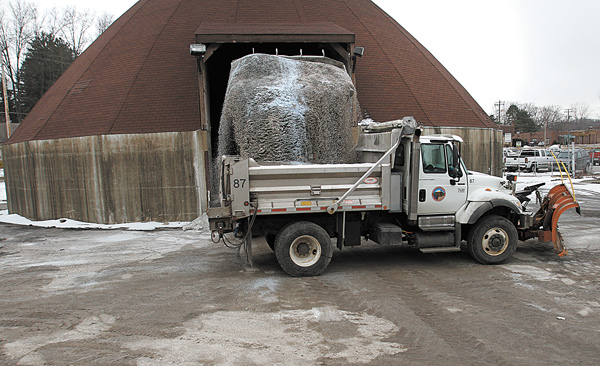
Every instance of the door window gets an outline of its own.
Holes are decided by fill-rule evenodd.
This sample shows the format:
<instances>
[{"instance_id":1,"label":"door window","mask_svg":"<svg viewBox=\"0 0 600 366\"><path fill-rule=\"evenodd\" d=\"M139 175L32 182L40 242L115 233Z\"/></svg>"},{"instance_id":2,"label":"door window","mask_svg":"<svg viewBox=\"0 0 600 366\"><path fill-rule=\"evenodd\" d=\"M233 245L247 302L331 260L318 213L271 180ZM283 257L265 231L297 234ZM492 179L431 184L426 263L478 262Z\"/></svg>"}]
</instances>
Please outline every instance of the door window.
<instances>
[{"instance_id":1,"label":"door window","mask_svg":"<svg viewBox=\"0 0 600 366\"><path fill-rule=\"evenodd\" d=\"M446 173L446 163L447 161L444 146L446 145L440 144L423 144L421 146L423 167L423 171L426 173Z\"/></svg>"},{"instance_id":2,"label":"door window","mask_svg":"<svg viewBox=\"0 0 600 366\"><path fill-rule=\"evenodd\" d=\"M448 145L444 145L446 146L446 152L447 162L448 172L449 176L453 177L452 173L454 173L453 160L453 150L452 146ZM462 173L460 167L460 163L459 166L455 168L457 169L456 176L453 176L458 178L462 177Z\"/></svg>"}]
</instances>

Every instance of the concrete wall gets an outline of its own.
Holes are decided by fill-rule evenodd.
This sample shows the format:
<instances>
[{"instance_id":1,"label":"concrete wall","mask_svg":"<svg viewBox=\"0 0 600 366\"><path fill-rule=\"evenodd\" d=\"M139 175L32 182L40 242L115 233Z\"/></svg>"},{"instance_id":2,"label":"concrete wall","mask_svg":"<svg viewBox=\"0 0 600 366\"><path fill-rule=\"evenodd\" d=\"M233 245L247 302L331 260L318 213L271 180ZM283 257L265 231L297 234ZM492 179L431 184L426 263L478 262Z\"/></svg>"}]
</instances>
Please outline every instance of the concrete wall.
<instances>
[{"instance_id":1,"label":"concrete wall","mask_svg":"<svg viewBox=\"0 0 600 366\"><path fill-rule=\"evenodd\" d=\"M479 172L498 176L502 176L503 154L502 156L503 140L503 131L485 128L444 127L423 127L423 135L438 134L454 134L462 137L464 141L461 148L461 155L468 169Z\"/></svg>"},{"instance_id":2,"label":"concrete wall","mask_svg":"<svg viewBox=\"0 0 600 366\"><path fill-rule=\"evenodd\" d=\"M204 156L206 136L204 131L189 132L94 136L53 140L33 141L2 146L3 151L9 211L34 220L69 218L86 222L111 223L154 221L191 221L205 211L207 206ZM498 130L473 128L442 128L424 127L424 134L444 133L459 135L466 141L462 146L462 155L469 169L498 176L502 175L502 132Z\"/></svg>"},{"instance_id":3,"label":"concrete wall","mask_svg":"<svg viewBox=\"0 0 600 366\"><path fill-rule=\"evenodd\" d=\"M3 146L9 212L18 214L34 220L69 218L87 222L110 223L153 221L191 221L205 211L207 206L204 161L204 131L127 135L110 135L25 142Z\"/></svg>"}]
</instances>

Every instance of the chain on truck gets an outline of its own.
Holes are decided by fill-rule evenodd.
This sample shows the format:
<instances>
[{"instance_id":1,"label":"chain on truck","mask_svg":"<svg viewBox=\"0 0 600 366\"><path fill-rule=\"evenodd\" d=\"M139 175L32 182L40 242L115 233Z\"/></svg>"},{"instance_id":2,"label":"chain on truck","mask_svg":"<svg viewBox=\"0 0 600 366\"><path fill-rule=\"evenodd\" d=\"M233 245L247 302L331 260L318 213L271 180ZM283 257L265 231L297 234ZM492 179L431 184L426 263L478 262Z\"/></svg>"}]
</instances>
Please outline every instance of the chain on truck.
<instances>
[{"instance_id":1,"label":"chain on truck","mask_svg":"<svg viewBox=\"0 0 600 366\"><path fill-rule=\"evenodd\" d=\"M504 263L515 251L519 240L536 237L545 242L552 241L556 252L561 256L567 254L557 227L558 219L565 210L580 207L564 184L557 185L542 199L538 189L543 183L516 191L516 176L505 179L468 170L460 157L461 137L453 135L421 136L421 132L412 116L399 121L363 124L357 147L359 164L298 164L276 165L260 164L248 157L222 156L219 202L208 209L208 214L213 241L245 247L250 259L253 238L264 236L283 270L293 276L314 276L324 271L330 262L334 248L358 246L365 238L381 245L406 244L427 253L458 251L464 239L470 256L482 264ZM527 212L528 195L535 193L542 204L537 212Z\"/></svg>"}]
</instances>

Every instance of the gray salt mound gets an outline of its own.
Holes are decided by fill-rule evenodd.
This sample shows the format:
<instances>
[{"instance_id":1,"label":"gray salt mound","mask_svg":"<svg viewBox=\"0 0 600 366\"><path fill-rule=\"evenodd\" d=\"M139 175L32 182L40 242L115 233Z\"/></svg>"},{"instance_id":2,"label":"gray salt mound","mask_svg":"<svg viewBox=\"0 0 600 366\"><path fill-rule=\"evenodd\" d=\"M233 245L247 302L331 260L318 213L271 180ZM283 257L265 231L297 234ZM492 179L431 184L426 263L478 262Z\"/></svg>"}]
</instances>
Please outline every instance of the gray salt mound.
<instances>
[{"instance_id":1,"label":"gray salt mound","mask_svg":"<svg viewBox=\"0 0 600 366\"><path fill-rule=\"evenodd\" d=\"M359 120L356 91L352 82L345 70L334 65L263 54L253 54L234 61L232 65L220 122L218 152L219 156L236 154L253 158L258 161L323 163L339 163L354 162L355 156L353 149L352 128Z\"/></svg>"}]
</instances>

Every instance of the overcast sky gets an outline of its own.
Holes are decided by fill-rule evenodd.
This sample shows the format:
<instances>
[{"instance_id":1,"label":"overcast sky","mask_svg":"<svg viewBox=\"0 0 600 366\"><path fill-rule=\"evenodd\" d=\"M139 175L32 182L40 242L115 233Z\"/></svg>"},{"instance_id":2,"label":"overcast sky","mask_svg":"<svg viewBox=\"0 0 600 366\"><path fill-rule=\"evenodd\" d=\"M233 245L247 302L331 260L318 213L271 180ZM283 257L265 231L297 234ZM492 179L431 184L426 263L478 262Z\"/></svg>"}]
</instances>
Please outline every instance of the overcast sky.
<instances>
[{"instance_id":1,"label":"overcast sky","mask_svg":"<svg viewBox=\"0 0 600 366\"><path fill-rule=\"evenodd\" d=\"M499 100L506 101L531 102L539 106L548 105L558 105L567 108L576 103L587 103L593 110L592 117L600 119L600 0L504 0L496 1L470 0L430 0L426 1L390 0L373 1L394 18L429 50L457 79L489 114L494 108L494 102ZM136 0L37 0L44 8L74 6L80 9L88 8L98 13L107 12L116 18L134 4Z\"/></svg>"}]
</instances>

